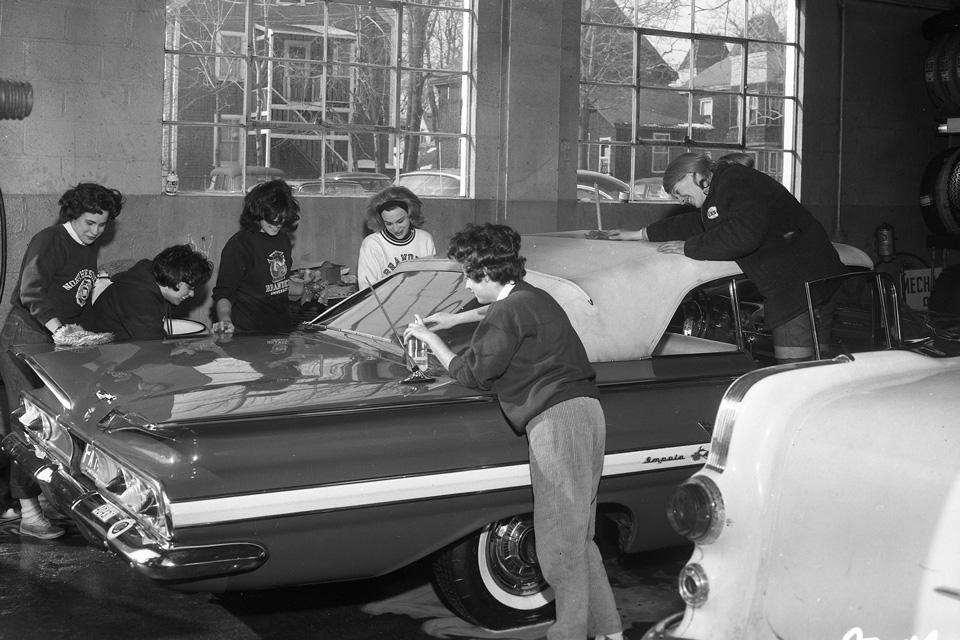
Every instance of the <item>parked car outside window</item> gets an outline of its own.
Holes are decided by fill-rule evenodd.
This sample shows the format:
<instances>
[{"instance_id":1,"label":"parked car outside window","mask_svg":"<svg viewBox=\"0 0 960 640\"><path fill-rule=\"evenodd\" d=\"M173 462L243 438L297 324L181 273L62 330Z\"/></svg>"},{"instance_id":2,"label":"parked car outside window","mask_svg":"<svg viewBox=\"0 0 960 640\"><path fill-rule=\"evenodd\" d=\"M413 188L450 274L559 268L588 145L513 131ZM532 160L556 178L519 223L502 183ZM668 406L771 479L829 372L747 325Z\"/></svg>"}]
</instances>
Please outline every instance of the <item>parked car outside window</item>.
<instances>
[{"instance_id":1,"label":"parked car outside window","mask_svg":"<svg viewBox=\"0 0 960 640\"><path fill-rule=\"evenodd\" d=\"M615 197L603 190L598 190L592 185L577 184L577 200L583 202L595 202L598 195L601 202L619 202L619 198Z\"/></svg>"},{"instance_id":2,"label":"parked car outside window","mask_svg":"<svg viewBox=\"0 0 960 640\"><path fill-rule=\"evenodd\" d=\"M294 188L295 195L318 195L341 196L366 196L367 194L362 185L358 183L350 181L308 181L290 185Z\"/></svg>"},{"instance_id":3,"label":"parked car outside window","mask_svg":"<svg viewBox=\"0 0 960 640\"><path fill-rule=\"evenodd\" d=\"M327 173L324 177L325 181L330 182L330 181L337 182L344 181L359 184L366 193L375 193L389 186L393 183L393 178L384 174L379 173L358 171L359 172L335 172Z\"/></svg>"},{"instance_id":4,"label":"parked car outside window","mask_svg":"<svg viewBox=\"0 0 960 640\"><path fill-rule=\"evenodd\" d=\"M237 165L227 165L214 168L211 172L207 186L207 192L245 192L257 184L275 179L286 179L286 173L280 169L272 167L256 166L246 166L246 186L244 186L241 167Z\"/></svg>"},{"instance_id":5,"label":"parked car outside window","mask_svg":"<svg viewBox=\"0 0 960 640\"><path fill-rule=\"evenodd\" d=\"M461 179L459 175L451 172L431 170L419 170L401 174L394 184L406 187L420 196L458 196L461 192ZM630 188L628 184L610 175L586 170L577 170L577 200L594 202L598 188L601 201L608 202L621 202L621 193L629 194ZM623 200L629 196L624 195Z\"/></svg>"},{"instance_id":6,"label":"parked car outside window","mask_svg":"<svg viewBox=\"0 0 960 640\"><path fill-rule=\"evenodd\" d=\"M450 172L431 170L419 170L402 174L396 179L395 184L409 189L418 196L461 196L461 179L458 174Z\"/></svg>"},{"instance_id":7,"label":"parked car outside window","mask_svg":"<svg viewBox=\"0 0 960 640\"><path fill-rule=\"evenodd\" d=\"M611 175L599 172L580 169L577 172L578 199L584 199L579 197L581 189L593 196L593 191L598 188L601 193L601 200L604 200L603 195L606 194L611 200L618 201L625 201L629 198L630 186L626 183Z\"/></svg>"},{"instance_id":8,"label":"parked car outside window","mask_svg":"<svg viewBox=\"0 0 960 640\"><path fill-rule=\"evenodd\" d=\"M669 204L676 204L677 202L671 195L667 193L663 186L663 181L661 177L650 177L638 179L633 182L634 194L634 198L639 201Z\"/></svg>"}]
</instances>

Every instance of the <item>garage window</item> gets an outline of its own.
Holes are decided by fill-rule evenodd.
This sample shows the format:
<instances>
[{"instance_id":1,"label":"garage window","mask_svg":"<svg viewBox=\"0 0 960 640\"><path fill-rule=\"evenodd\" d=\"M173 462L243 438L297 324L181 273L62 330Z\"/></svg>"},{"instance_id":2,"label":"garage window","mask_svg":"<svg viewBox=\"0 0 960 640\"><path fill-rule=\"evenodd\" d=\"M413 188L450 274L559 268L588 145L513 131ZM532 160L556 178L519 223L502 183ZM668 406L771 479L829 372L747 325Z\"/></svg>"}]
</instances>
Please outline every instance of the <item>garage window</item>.
<instances>
[{"instance_id":1,"label":"garage window","mask_svg":"<svg viewBox=\"0 0 960 640\"><path fill-rule=\"evenodd\" d=\"M580 169L600 170L589 164L599 157L596 147L601 139L613 140L608 172L629 184L661 170L661 149L666 146L670 160L686 151L705 151L716 157L735 150L769 158L762 167L792 190L796 169L797 89L799 85L798 12L796 0L631 0L625 1L583 0L581 19L581 69L579 117Z\"/></svg>"},{"instance_id":2,"label":"garage window","mask_svg":"<svg viewBox=\"0 0 960 640\"><path fill-rule=\"evenodd\" d=\"M260 0L168 0L164 67L163 164L166 171L178 173L180 190L201 191L210 188L212 171L235 165L245 177L250 167L278 169L290 181L318 180L334 172L359 171L384 174L391 179L401 172L428 169L461 176L458 195L467 195L473 128L471 116L475 92L472 54L475 14L471 0L427 4L405 0L303 0L299 2L264 2Z\"/></svg>"}]
</instances>

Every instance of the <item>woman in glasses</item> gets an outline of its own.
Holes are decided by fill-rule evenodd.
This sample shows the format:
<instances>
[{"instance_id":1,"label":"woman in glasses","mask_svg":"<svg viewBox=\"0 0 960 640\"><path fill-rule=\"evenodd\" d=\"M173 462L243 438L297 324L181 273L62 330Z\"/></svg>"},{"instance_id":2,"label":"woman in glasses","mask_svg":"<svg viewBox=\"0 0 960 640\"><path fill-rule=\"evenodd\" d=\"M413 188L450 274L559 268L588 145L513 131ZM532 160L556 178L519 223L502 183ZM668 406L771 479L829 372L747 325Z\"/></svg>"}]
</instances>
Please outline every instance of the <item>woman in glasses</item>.
<instances>
[{"instance_id":1,"label":"woman in glasses","mask_svg":"<svg viewBox=\"0 0 960 640\"><path fill-rule=\"evenodd\" d=\"M259 184L246 194L240 220L241 230L229 239L222 250L217 279L212 295L216 317L213 330L219 333L231 333L235 331L289 331L294 325L288 302L289 275L292 265L292 243L288 234L298 227L300 206L287 182L278 179Z\"/></svg>"},{"instance_id":2,"label":"woman in glasses","mask_svg":"<svg viewBox=\"0 0 960 640\"><path fill-rule=\"evenodd\" d=\"M370 286L390 274L403 261L435 255L436 251L433 236L421 228L424 221L420 199L406 187L390 186L371 196L366 205L366 226L371 232L361 243L357 274L359 288Z\"/></svg>"},{"instance_id":3,"label":"woman in glasses","mask_svg":"<svg viewBox=\"0 0 960 640\"><path fill-rule=\"evenodd\" d=\"M844 273L844 267L824 228L802 204L780 183L770 176L751 167L744 154L731 154L714 161L706 154L685 153L671 161L664 173L664 188L684 205L693 206L696 210L665 218L637 231L613 231L608 238L615 240L645 240L661 243L658 252L683 255L698 260L736 261L745 274L756 283L765 301L765 327L773 333L775 356L779 363L807 360L813 355L813 335L808 316L804 283ZM833 292L822 288L813 302L821 343L829 331L832 308L827 300Z\"/></svg>"}]
</instances>

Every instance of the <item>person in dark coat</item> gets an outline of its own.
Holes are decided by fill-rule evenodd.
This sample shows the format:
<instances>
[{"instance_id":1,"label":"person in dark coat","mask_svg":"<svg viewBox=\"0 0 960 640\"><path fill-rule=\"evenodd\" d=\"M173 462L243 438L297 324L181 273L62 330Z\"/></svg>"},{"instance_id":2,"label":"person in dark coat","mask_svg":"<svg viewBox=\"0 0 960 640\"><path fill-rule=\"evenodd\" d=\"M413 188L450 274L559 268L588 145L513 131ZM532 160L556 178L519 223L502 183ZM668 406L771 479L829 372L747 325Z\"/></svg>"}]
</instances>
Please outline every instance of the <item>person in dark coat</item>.
<instances>
[{"instance_id":1,"label":"person in dark coat","mask_svg":"<svg viewBox=\"0 0 960 640\"><path fill-rule=\"evenodd\" d=\"M731 157L723 157L713 162L708 154L686 153L673 160L664 172L664 188L683 204L695 206L697 210L665 218L637 231L615 230L608 235L612 240L645 240L662 243L657 251L682 255L699 260L735 261L757 286L765 302L764 326L773 333L775 353L778 362L807 361L813 354L812 332L809 321L804 283L844 273L845 269L824 228L787 189L773 178ZM813 301L822 343L828 331L832 312L829 298L833 291L823 287Z\"/></svg>"},{"instance_id":2,"label":"person in dark coat","mask_svg":"<svg viewBox=\"0 0 960 640\"><path fill-rule=\"evenodd\" d=\"M179 305L194 295L194 290L207 282L212 275L213 265L203 254L186 244L167 247L152 260L144 259L137 262L132 268L114 275L111 279L112 283L99 295L93 305L92 322L94 331L113 333L116 341L159 338L167 337L163 319L171 317L170 305Z\"/></svg>"}]
</instances>

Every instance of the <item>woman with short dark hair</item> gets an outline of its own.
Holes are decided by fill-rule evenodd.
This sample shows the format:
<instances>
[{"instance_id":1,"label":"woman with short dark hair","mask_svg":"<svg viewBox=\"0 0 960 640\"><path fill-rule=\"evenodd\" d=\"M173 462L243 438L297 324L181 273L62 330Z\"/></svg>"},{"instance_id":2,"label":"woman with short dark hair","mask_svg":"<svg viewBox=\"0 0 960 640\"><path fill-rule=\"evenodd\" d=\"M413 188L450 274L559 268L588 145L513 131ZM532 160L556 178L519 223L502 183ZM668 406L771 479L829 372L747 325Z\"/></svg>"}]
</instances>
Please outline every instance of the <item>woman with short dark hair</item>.
<instances>
[{"instance_id":1,"label":"woman with short dark hair","mask_svg":"<svg viewBox=\"0 0 960 640\"><path fill-rule=\"evenodd\" d=\"M298 227L300 206L287 182L278 179L259 184L246 194L240 220L241 230L229 238L222 251L217 280L212 295L217 320L213 325L214 332L231 333L238 331L289 331L294 326L288 299L289 275L292 265L292 242L288 234Z\"/></svg>"},{"instance_id":2,"label":"woman with short dark hair","mask_svg":"<svg viewBox=\"0 0 960 640\"><path fill-rule=\"evenodd\" d=\"M78 327L82 313L91 298L97 276L97 250L93 245L105 230L107 223L115 219L122 210L124 199L120 192L95 183L81 183L63 193L58 203L60 207L57 224L43 229L33 236L24 254L20 274L11 296L11 307L0 337L0 366L11 412L18 407L20 391L41 388L43 384L32 370L12 356L8 350L15 344L62 343L69 327ZM53 524L44 516L39 504L40 487L15 466L11 470L11 496L20 501L21 511L20 535L45 539L57 538L65 533L62 528ZM0 511L4 511L7 505L0 504ZM14 421L12 429L20 428Z\"/></svg>"},{"instance_id":3,"label":"woman with short dark hair","mask_svg":"<svg viewBox=\"0 0 960 640\"><path fill-rule=\"evenodd\" d=\"M111 282L95 300L92 310L92 327L93 331L113 333L115 341L164 338L168 335L163 322L172 317L171 305L177 306L194 295L194 290L207 282L212 275L213 265L205 256L188 245L174 245L163 250L152 260L147 259L139 260L132 268L113 275Z\"/></svg>"},{"instance_id":4,"label":"woman with short dark hair","mask_svg":"<svg viewBox=\"0 0 960 640\"><path fill-rule=\"evenodd\" d=\"M521 236L507 226L488 223L468 226L451 239L448 255L462 267L466 286L487 309L465 352L457 356L419 317L405 329L404 340L417 339L426 342L453 378L467 388L495 391L505 418L516 432L527 436L533 497L537 558L546 581L556 590L556 622L546 634L552 640L582 640L588 637L622 639L622 627L614 598L594 537L596 498L604 461L606 425L593 370L581 341L562 307L549 293L525 282L525 260L520 254Z\"/></svg>"}]
</instances>

